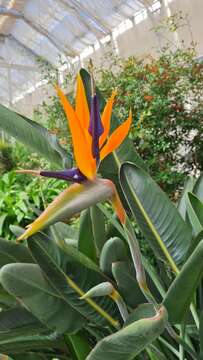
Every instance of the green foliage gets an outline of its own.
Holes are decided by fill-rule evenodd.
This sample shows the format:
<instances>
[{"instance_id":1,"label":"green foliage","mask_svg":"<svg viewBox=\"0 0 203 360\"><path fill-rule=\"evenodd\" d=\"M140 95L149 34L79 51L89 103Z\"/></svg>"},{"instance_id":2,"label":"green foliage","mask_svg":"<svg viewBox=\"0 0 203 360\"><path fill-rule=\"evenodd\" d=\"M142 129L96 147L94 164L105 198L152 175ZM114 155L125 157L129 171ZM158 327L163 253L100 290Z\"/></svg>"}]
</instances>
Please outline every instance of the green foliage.
<instances>
[{"instance_id":1,"label":"green foliage","mask_svg":"<svg viewBox=\"0 0 203 360\"><path fill-rule=\"evenodd\" d=\"M14 161L13 156L12 147L8 144L2 141L0 143L0 175L1 175L6 172L12 169L14 165Z\"/></svg>"},{"instance_id":2,"label":"green foliage","mask_svg":"<svg viewBox=\"0 0 203 360\"><path fill-rule=\"evenodd\" d=\"M203 103L202 98L203 74L203 65L195 60L196 54L194 48L186 49L177 49L174 53L167 48L162 50L158 58L149 57L141 59L132 56L128 60L115 59L115 63L110 69L98 70L101 77L99 85L105 96L110 96L112 90L117 89L116 114L118 119L126 118L130 108L132 108L134 124L132 138L138 152L146 162L153 177L167 193L174 195L181 185L185 174L189 174L192 169L202 169L203 165L202 158L202 149L203 145L202 130Z\"/></svg>"},{"instance_id":3,"label":"green foliage","mask_svg":"<svg viewBox=\"0 0 203 360\"><path fill-rule=\"evenodd\" d=\"M0 235L10 238L11 234L9 227L11 225L17 225L24 227L31 222L42 209L64 188L65 184L51 179L46 180L36 178L29 181L30 177L26 177L19 174L15 174L14 172L9 172L0 177L0 206L1 210L0 217Z\"/></svg>"}]
</instances>

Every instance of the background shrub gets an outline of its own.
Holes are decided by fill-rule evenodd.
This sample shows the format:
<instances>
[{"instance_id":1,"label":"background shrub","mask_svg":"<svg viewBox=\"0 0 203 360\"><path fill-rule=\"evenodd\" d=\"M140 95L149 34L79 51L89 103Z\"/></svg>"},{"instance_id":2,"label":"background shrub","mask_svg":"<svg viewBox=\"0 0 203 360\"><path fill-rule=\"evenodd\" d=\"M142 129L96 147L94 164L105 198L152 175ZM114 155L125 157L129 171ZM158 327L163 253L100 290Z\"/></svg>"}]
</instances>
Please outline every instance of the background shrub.
<instances>
[{"instance_id":1,"label":"background shrub","mask_svg":"<svg viewBox=\"0 0 203 360\"><path fill-rule=\"evenodd\" d=\"M133 140L137 150L147 163L152 175L165 191L172 195L183 183L185 176L191 172L196 173L203 168L203 160L202 156L203 140L202 132L203 106L202 90L203 86L203 64L196 61L195 48L179 49L174 52L166 48L162 51L157 59L150 56L142 59L131 57L125 60L115 59L114 66L109 70L98 70L101 77L100 87L108 97L113 89L117 88L117 116L121 118L126 117L130 107L133 112L134 127L132 133Z\"/></svg>"},{"instance_id":2,"label":"background shrub","mask_svg":"<svg viewBox=\"0 0 203 360\"><path fill-rule=\"evenodd\" d=\"M6 172L12 169L14 165L13 153L12 148L9 144L3 141L0 141L0 173L1 175Z\"/></svg>"}]
</instances>

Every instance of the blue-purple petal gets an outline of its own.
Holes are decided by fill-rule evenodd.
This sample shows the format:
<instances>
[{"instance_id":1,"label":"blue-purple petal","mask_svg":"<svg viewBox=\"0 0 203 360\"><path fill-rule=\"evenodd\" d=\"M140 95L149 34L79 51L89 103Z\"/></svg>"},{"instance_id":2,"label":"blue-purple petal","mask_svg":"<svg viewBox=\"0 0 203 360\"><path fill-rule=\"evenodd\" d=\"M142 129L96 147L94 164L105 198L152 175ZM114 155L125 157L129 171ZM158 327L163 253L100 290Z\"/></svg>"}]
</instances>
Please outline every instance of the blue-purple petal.
<instances>
[{"instance_id":1,"label":"blue-purple petal","mask_svg":"<svg viewBox=\"0 0 203 360\"><path fill-rule=\"evenodd\" d=\"M100 158L99 155L99 137L103 134L104 130L101 120L100 114L99 111L99 107L98 102L97 95L95 95L92 98L91 107L90 124L89 129L88 129L90 134L92 137L92 155L96 160L98 164Z\"/></svg>"},{"instance_id":2,"label":"blue-purple petal","mask_svg":"<svg viewBox=\"0 0 203 360\"><path fill-rule=\"evenodd\" d=\"M70 169L67 169L59 171L40 171L40 175L43 176L47 177L60 179L76 183L81 183L87 180L87 178L82 174L78 168L74 168Z\"/></svg>"}]
</instances>

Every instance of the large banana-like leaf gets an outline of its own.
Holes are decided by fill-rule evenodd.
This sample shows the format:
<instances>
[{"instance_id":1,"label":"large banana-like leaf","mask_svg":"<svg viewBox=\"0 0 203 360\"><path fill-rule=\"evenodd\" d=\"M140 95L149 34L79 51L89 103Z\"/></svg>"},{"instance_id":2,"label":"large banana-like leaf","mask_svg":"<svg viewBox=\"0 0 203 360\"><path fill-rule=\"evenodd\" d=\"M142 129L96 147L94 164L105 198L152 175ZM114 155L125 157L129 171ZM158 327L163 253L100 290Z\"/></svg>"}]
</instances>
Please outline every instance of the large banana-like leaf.
<instances>
[{"instance_id":1,"label":"large banana-like leaf","mask_svg":"<svg viewBox=\"0 0 203 360\"><path fill-rule=\"evenodd\" d=\"M49 228L47 229L48 235L54 238L58 238L59 239L68 241L71 240L73 244L77 245L78 235L78 229L75 227L71 225L63 223L64 222L57 222Z\"/></svg>"},{"instance_id":2,"label":"large banana-like leaf","mask_svg":"<svg viewBox=\"0 0 203 360\"><path fill-rule=\"evenodd\" d=\"M136 277L136 273L133 265L132 262L128 261L117 261L119 262L114 262L112 265L112 272L118 286L119 291L124 299L127 303L127 304L133 308L135 308L138 304L142 303L146 300L138 284ZM158 302L161 300L159 293L156 288L148 273L146 275L147 277L147 281L149 288Z\"/></svg>"},{"instance_id":3,"label":"large banana-like leaf","mask_svg":"<svg viewBox=\"0 0 203 360\"><path fill-rule=\"evenodd\" d=\"M89 269L97 272L100 273L100 270L97 264L94 262L88 257L81 252L74 246L62 241L57 241L57 245L61 248L71 262L74 262L79 264ZM65 261L67 262L67 257Z\"/></svg>"},{"instance_id":4,"label":"large banana-like leaf","mask_svg":"<svg viewBox=\"0 0 203 360\"><path fill-rule=\"evenodd\" d=\"M152 317L146 318L141 319L132 323L116 333L105 338L99 342L89 355L86 360L102 360L106 359L117 360L133 360L137 354L138 354L157 338L164 330L167 320L167 313L163 306L159 311L159 313Z\"/></svg>"},{"instance_id":5,"label":"large banana-like leaf","mask_svg":"<svg viewBox=\"0 0 203 360\"><path fill-rule=\"evenodd\" d=\"M203 172L202 172L196 182L194 188L192 192L202 201L203 201Z\"/></svg>"},{"instance_id":6,"label":"large banana-like leaf","mask_svg":"<svg viewBox=\"0 0 203 360\"><path fill-rule=\"evenodd\" d=\"M22 352L23 353L13 354L9 354L9 359L0 359L3 360L43 360L52 360L56 358L58 359L56 360L72 360L71 358L66 356L66 355L57 354L57 353L50 351L47 350L46 352L42 350L40 351L29 351L31 352L26 351L26 353Z\"/></svg>"},{"instance_id":7,"label":"large banana-like leaf","mask_svg":"<svg viewBox=\"0 0 203 360\"><path fill-rule=\"evenodd\" d=\"M10 263L20 262L25 263L29 263L34 262L34 261L29 251L25 246L21 244L17 244L11 241L3 240L5 239L0 238L0 267Z\"/></svg>"},{"instance_id":8,"label":"large banana-like leaf","mask_svg":"<svg viewBox=\"0 0 203 360\"><path fill-rule=\"evenodd\" d=\"M106 240L105 223L105 218L101 210L96 206L92 206L90 209L90 214L92 225L92 229L94 240L95 245L98 253L100 253L104 245Z\"/></svg>"},{"instance_id":9,"label":"large banana-like leaf","mask_svg":"<svg viewBox=\"0 0 203 360\"><path fill-rule=\"evenodd\" d=\"M43 323L49 328L60 333L62 333L66 331L73 332L79 329L84 323L84 319L71 307L66 303L44 277L40 268L37 264L26 264L16 263L5 265L0 272L0 281L4 288L12 295L17 298ZM65 314L67 315L65 322L64 319Z\"/></svg>"},{"instance_id":10,"label":"large banana-like leaf","mask_svg":"<svg viewBox=\"0 0 203 360\"><path fill-rule=\"evenodd\" d=\"M203 311L201 311L200 318L200 324L199 333L200 349L200 359L203 359Z\"/></svg>"},{"instance_id":11,"label":"large banana-like leaf","mask_svg":"<svg viewBox=\"0 0 203 360\"><path fill-rule=\"evenodd\" d=\"M175 272L178 272L177 265L183 262L186 256L191 240L191 229L186 225L174 204L170 201L166 195L149 175L143 170L137 166L131 163L126 163L122 165L120 173L120 182L127 201L136 220L144 235L157 256L167 259Z\"/></svg>"},{"instance_id":12,"label":"large banana-like leaf","mask_svg":"<svg viewBox=\"0 0 203 360\"><path fill-rule=\"evenodd\" d=\"M95 303L92 299L80 300L80 297L92 287L104 281L105 281L102 275L96 271L81 265L81 263L76 263L75 259L71 259L71 256L64 256L59 248L49 239L41 234L39 233L34 236L29 238L28 244L33 256L47 277L50 283L55 289L60 297L61 297L72 307L77 311L88 319L98 324L108 324L108 322L117 327L117 320L112 319L112 316L117 316L118 315L113 302L111 299L106 297L100 298L99 297Z\"/></svg>"},{"instance_id":13,"label":"large banana-like leaf","mask_svg":"<svg viewBox=\"0 0 203 360\"><path fill-rule=\"evenodd\" d=\"M169 321L173 323L181 323L186 313L193 298L196 289L203 275L203 241L201 241L196 248L184 265L179 274L173 282L170 287L163 302L168 312L169 317Z\"/></svg>"},{"instance_id":14,"label":"large banana-like leaf","mask_svg":"<svg viewBox=\"0 0 203 360\"><path fill-rule=\"evenodd\" d=\"M203 230L201 230L196 237L193 238L187 254L187 258L191 257L190 256L193 252L197 246L200 242L202 239L203 241Z\"/></svg>"},{"instance_id":15,"label":"large banana-like leaf","mask_svg":"<svg viewBox=\"0 0 203 360\"><path fill-rule=\"evenodd\" d=\"M47 351L51 352L50 349L58 349L59 353L66 350L66 348L64 344L63 339L54 337L53 334L49 335L40 334L34 335L25 334L22 336L18 336L14 338L8 338L8 336L6 340L0 340L0 349L1 353L7 354L13 357L13 354L21 353L21 358L18 357L18 359L22 360L26 359L25 354L29 351L33 351L36 355L36 357L32 360L38 360L37 356L36 351L38 353L41 349L41 352ZM51 359L49 360L53 359L54 353L53 351ZM66 355L65 359L70 359ZM22 355L23 352L23 357Z\"/></svg>"},{"instance_id":16,"label":"large banana-like leaf","mask_svg":"<svg viewBox=\"0 0 203 360\"><path fill-rule=\"evenodd\" d=\"M91 349L90 345L88 344L84 337L83 337L78 334L75 334L71 335L65 335L65 339L69 346L69 347L71 354L75 360L85 360Z\"/></svg>"},{"instance_id":17,"label":"large banana-like leaf","mask_svg":"<svg viewBox=\"0 0 203 360\"><path fill-rule=\"evenodd\" d=\"M0 306L1 310L5 310L9 309L14 308L17 306L18 306L18 301L12 296L0 285Z\"/></svg>"},{"instance_id":18,"label":"large banana-like leaf","mask_svg":"<svg viewBox=\"0 0 203 360\"><path fill-rule=\"evenodd\" d=\"M86 209L81 213L80 218L79 234L78 243L78 250L95 262L97 257L96 254L96 249L94 241L94 236L92 227L92 223L90 213L90 209Z\"/></svg>"},{"instance_id":19,"label":"large banana-like leaf","mask_svg":"<svg viewBox=\"0 0 203 360\"><path fill-rule=\"evenodd\" d=\"M187 207L188 197L188 192L192 192L195 184L195 178L191 176L189 176L186 180L185 185L184 183L184 188L182 192L180 200L177 207L184 221L186 218Z\"/></svg>"},{"instance_id":20,"label":"large banana-like leaf","mask_svg":"<svg viewBox=\"0 0 203 360\"><path fill-rule=\"evenodd\" d=\"M130 307L134 308L139 304L145 302L145 298L143 294L140 289L140 288L136 279L136 274L134 268L132 264L126 261L121 261L119 262L114 262L112 265L112 271L118 287L119 292L122 296L125 301Z\"/></svg>"},{"instance_id":21,"label":"large banana-like leaf","mask_svg":"<svg viewBox=\"0 0 203 360\"><path fill-rule=\"evenodd\" d=\"M195 235L196 237L203 229L203 204L194 194L190 193L188 193L188 198L187 211L189 219Z\"/></svg>"},{"instance_id":22,"label":"large banana-like leaf","mask_svg":"<svg viewBox=\"0 0 203 360\"><path fill-rule=\"evenodd\" d=\"M18 307L4 311L1 311L0 316L0 343L9 339L13 338L13 339L19 336L25 336L29 333L31 335L38 334L44 332L44 333L48 331L48 328L44 325L26 309L21 307Z\"/></svg>"},{"instance_id":23,"label":"large banana-like leaf","mask_svg":"<svg viewBox=\"0 0 203 360\"><path fill-rule=\"evenodd\" d=\"M45 158L56 165L66 167L70 167L71 163L71 159L70 158L65 151L59 144L55 135L49 133L49 131L37 123L7 108L0 104L0 128L27 146L33 151L38 153Z\"/></svg>"}]
</instances>

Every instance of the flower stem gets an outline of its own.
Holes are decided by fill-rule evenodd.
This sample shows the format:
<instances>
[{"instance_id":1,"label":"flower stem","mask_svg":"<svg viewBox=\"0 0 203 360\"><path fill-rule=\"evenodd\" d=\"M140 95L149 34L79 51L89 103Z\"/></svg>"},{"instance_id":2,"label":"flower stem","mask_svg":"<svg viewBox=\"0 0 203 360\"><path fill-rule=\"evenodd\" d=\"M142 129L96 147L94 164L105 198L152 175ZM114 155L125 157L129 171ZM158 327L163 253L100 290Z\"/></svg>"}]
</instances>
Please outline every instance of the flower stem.
<instances>
[{"instance_id":1,"label":"flower stem","mask_svg":"<svg viewBox=\"0 0 203 360\"><path fill-rule=\"evenodd\" d=\"M143 265L142 260L139 244L135 235L134 230L126 214L126 219L124 224L123 225L123 226L128 242L132 258L136 272L136 277L140 288L149 303L152 303L157 310L158 305L154 297L148 287L146 277L145 270Z\"/></svg>"}]
</instances>

